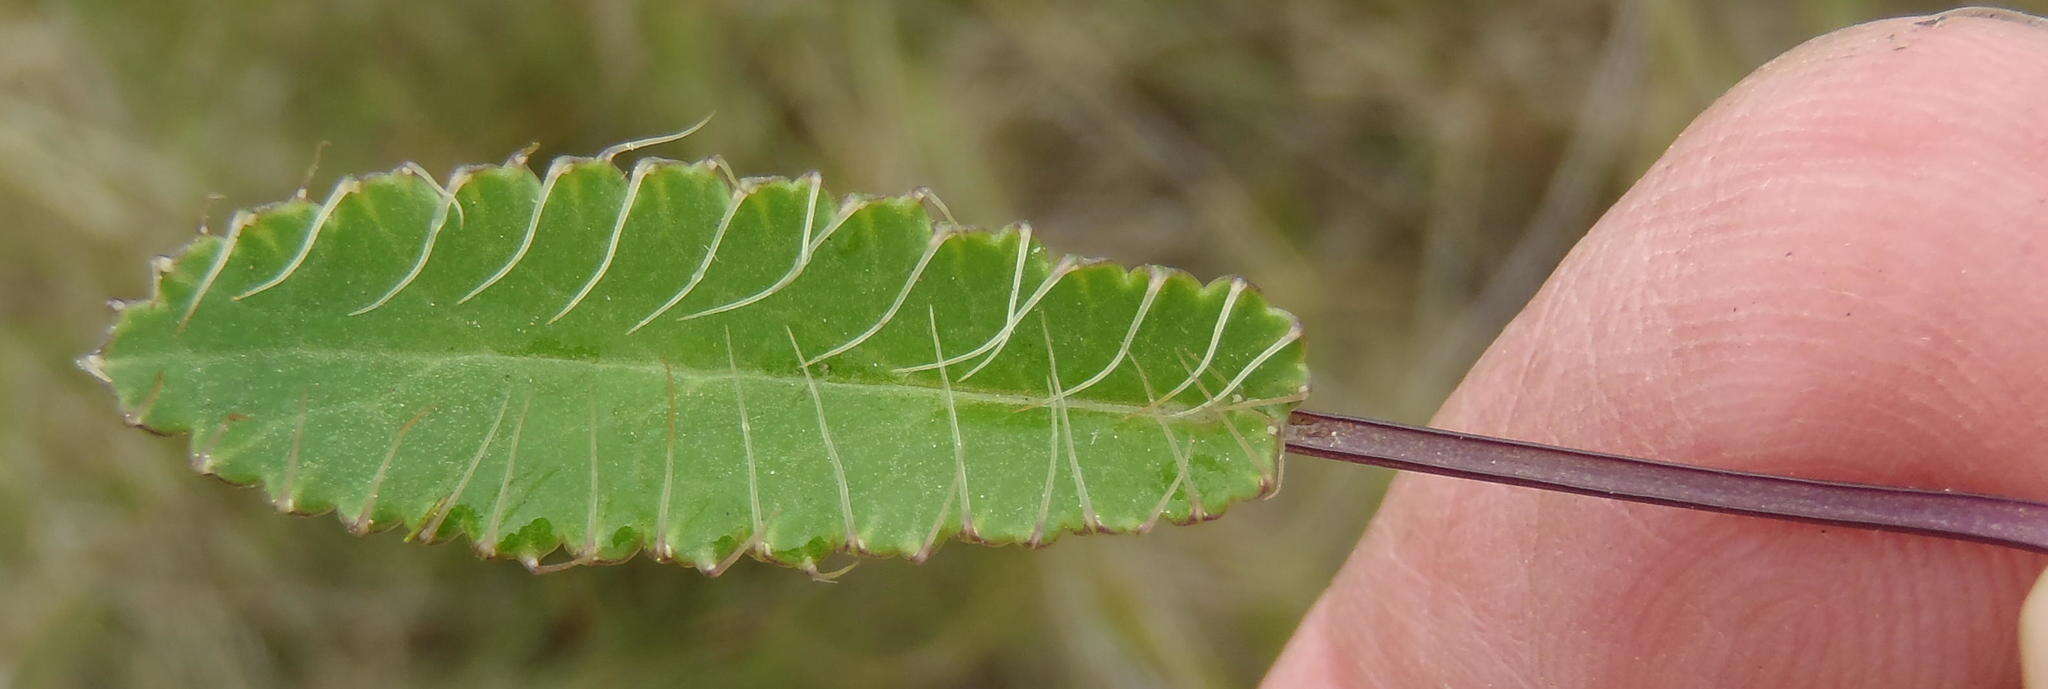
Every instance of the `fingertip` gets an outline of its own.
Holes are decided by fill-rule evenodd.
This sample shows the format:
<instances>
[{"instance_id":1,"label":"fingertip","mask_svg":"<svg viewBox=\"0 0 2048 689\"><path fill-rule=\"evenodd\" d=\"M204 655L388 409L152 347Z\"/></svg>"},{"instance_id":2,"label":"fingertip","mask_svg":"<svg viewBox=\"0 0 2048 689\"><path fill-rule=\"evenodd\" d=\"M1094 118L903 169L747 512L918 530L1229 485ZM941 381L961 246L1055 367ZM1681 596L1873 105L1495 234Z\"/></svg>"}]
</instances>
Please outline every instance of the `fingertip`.
<instances>
[{"instance_id":1,"label":"fingertip","mask_svg":"<svg viewBox=\"0 0 2048 689\"><path fill-rule=\"evenodd\" d=\"M1280 657L1266 675L1260 686L1271 689L1304 689L1322 687L1341 687L1360 686L1364 684L1346 670L1351 666L1346 661L1341 647L1333 643L1329 636L1336 628L1332 625L1312 620L1305 620L1299 633L1289 640ZM1311 614L1311 618L1322 616L1320 608Z\"/></svg>"},{"instance_id":2,"label":"fingertip","mask_svg":"<svg viewBox=\"0 0 2048 689\"><path fill-rule=\"evenodd\" d=\"M2021 664L2023 669L2024 685L2027 689L2048 689L2048 571L2044 571L2025 600L2021 610L2019 635Z\"/></svg>"},{"instance_id":3,"label":"fingertip","mask_svg":"<svg viewBox=\"0 0 2048 689\"><path fill-rule=\"evenodd\" d=\"M1436 419L1441 427L1734 469L2048 497L2039 447L2048 447L2048 388L2038 384L2048 367L2048 240L2040 220L2048 195L2048 33L2040 20L2008 12L1973 9L1862 25L1813 40L1755 73L1704 113L1578 247L1466 379ZM2012 616L2039 561L1986 547L1693 513L1411 475L1397 481L1368 536L1267 681L1269 686L1386 682L1397 685L1760 686L1800 677L1822 686L2011 686L2019 677L2014 645L2048 658L2048 621L2016 643Z\"/></svg>"}]
</instances>

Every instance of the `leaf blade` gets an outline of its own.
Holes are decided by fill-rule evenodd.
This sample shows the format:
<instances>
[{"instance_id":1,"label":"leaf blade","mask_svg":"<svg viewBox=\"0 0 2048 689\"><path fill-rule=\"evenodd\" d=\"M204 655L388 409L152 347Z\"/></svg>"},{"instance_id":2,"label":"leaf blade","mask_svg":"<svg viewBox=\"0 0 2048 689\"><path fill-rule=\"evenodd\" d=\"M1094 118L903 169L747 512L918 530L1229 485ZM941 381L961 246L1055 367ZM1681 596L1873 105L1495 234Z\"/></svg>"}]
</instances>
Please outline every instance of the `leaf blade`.
<instances>
[{"instance_id":1,"label":"leaf blade","mask_svg":"<svg viewBox=\"0 0 2048 689\"><path fill-rule=\"evenodd\" d=\"M160 274L155 297L125 309L96 362L134 423L165 432L189 432L197 467L236 483L266 483L281 506L298 511L336 510L357 532L402 526L425 540L468 537L483 554L515 557L533 567L560 546L577 562L618 561L646 548L716 573L741 553L810 569L834 550L921 558L953 535L993 543L1038 543L1066 531L1141 531L1159 520L1194 521L1269 490L1278 476L1277 424L1307 390L1295 320L1234 279L1202 284L1180 271L1053 258L1020 226L992 234L939 229L914 197L830 199L817 177L749 179L734 189L716 164L644 160L628 175L604 159L561 158L540 178L520 164L464 168L444 188L408 169L348 180L323 202L288 201L241 216L227 237L202 236Z\"/></svg>"}]
</instances>

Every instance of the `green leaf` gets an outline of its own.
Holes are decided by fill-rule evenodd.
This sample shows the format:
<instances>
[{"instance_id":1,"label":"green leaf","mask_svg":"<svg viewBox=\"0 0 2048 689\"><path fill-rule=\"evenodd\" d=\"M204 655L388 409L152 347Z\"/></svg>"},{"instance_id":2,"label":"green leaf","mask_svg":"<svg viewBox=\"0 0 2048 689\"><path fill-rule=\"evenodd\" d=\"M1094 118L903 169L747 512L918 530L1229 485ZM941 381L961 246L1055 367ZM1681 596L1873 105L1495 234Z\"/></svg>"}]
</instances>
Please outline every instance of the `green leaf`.
<instances>
[{"instance_id":1,"label":"green leaf","mask_svg":"<svg viewBox=\"0 0 2048 689\"><path fill-rule=\"evenodd\" d=\"M1050 256L1022 225L989 234L931 221L922 196L830 198L816 177L734 179L721 163L645 159L624 173L611 160L637 141L592 158L560 158L537 177L522 159L459 170L444 188L414 166L339 183L323 201L295 200L236 214L226 235L203 234L176 259L159 259L155 296L121 307L109 343L81 363L111 384L130 423L161 433L189 433L195 469L235 483L260 483L281 509L304 514L333 510L356 533L402 526L421 541L466 536L484 556L510 556L536 569L625 559L642 549L717 574L743 553L809 570L834 551L925 558L945 538L1039 545L1066 531L1141 532L1160 520L1191 522L1273 489L1280 475L1277 427L1307 391L1297 322L1235 278L1203 285L1181 271ZM570 559L541 564L559 546Z\"/></svg>"}]
</instances>

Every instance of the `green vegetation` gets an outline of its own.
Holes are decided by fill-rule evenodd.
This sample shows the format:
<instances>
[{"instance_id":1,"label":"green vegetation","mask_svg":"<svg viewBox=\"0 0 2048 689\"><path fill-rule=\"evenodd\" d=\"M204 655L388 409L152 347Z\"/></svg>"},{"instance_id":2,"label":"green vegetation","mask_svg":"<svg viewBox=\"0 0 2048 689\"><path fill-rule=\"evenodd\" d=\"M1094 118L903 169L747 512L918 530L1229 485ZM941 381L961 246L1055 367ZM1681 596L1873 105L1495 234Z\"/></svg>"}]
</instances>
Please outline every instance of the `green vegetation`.
<instances>
[{"instance_id":1,"label":"green vegetation","mask_svg":"<svg viewBox=\"0 0 2048 689\"><path fill-rule=\"evenodd\" d=\"M627 174L613 164L618 153L679 138L681 134L613 146L594 158L559 158L537 177L521 155L503 165L463 167L444 187L413 167L339 182L320 204L301 199L234 215L224 236L204 236L161 267L153 299L123 304L110 342L81 365L113 384L132 423L160 433L189 433L195 469L235 483L263 483L280 509L309 514L333 510L358 534L400 525L425 541L467 536L482 554L515 557L537 572L585 562L621 562L644 550L718 574L743 554L820 573L820 563L837 551L925 559L943 538L1041 546L1063 532L1146 532L1159 521L1196 522L1278 484L1279 424L1308 391L1297 322L1235 278L1202 285L1182 271L1050 257L1026 225L993 234L934 224L915 197L831 199L819 177L739 179L715 159L694 165L644 157ZM566 563L541 564L558 547L572 554Z\"/></svg>"},{"instance_id":2,"label":"green vegetation","mask_svg":"<svg viewBox=\"0 0 2048 689\"><path fill-rule=\"evenodd\" d=\"M424 548L389 537L354 538L324 519L279 518L258 492L194 478L178 444L121 428L103 386L71 363L105 338L105 299L149 294L148 259L186 244L202 216L224 231L231 210L289 196L316 154L309 142L332 141L310 187L326 190L340 174L416 160L437 174L542 141L545 154L587 154L619 139L682 127L715 110L717 123L662 153L688 159L719 152L757 172L820 171L838 187L889 192L934 184L965 223L1031 220L1050 245L1079 254L1182 266L1201 276L1241 274L1305 321L1319 408L1420 422L1574 238L1711 99L1755 66L1805 38L1854 21L1939 8L1925 3L1855 1L1593 3L1372 2L977 4L649 3L348 2L32 0L0 7L0 238L11 255L0 273L0 553L0 676L16 686L249 687L290 686L1245 686L1261 673L1363 528L1376 475L1294 460L1279 500L1241 504L1226 520L1134 538L1072 538L1044 550L955 547L921 565L878 560L829 586L743 562L719 580L640 562L536 577L457 547Z\"/></svg>"}]
</instances>

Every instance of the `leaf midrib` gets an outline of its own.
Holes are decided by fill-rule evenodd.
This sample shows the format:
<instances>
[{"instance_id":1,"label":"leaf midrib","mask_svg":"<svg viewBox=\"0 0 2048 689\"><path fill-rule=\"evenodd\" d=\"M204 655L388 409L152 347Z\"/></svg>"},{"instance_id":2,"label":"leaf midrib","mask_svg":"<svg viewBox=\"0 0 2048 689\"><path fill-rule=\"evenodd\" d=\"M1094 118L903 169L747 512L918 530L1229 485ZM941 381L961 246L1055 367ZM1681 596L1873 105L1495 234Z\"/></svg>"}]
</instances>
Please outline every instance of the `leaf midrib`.
<instances>
[{"instance_id":1,"label":"leaf midrib","mask_svg":"<svg viewBox=\"0 0 2048 689\"><path fill-rule=\"evenodd\" d=\"M781 376L745 369L712 371L637 361L610 361L484 352L445 354L406 351L370 350L330 347L296 347L292 348L258 348L205 352L189 350L185 353L132 356L109 356L108 365L117 366L124 361L145 365L154 361L222 360L245 356L304 356L308 358L418 360L437 365L446 365L468 360L501 361L510 363L573 366L632 370L665 377L672 370L677 379L693 382L743 380L763 381L800 387L807 386L802 375ZM1188 418L1173 415L1190 407L1178 404L1153 406L1115 403L1068 397L1062 401L1069 409L1112 413L1174 421ZM879 389L896 394L932 397L943 403L946 392L943 388L905 383L873 382L849 382L814 373L813 378L819 387L871 391ZM961 402L1004 404L1027 408L1043 406L1049 402L1047 397L987 392L960 388L956 385L951 392L956 405Z\"/></svg>"}]
</instances>

